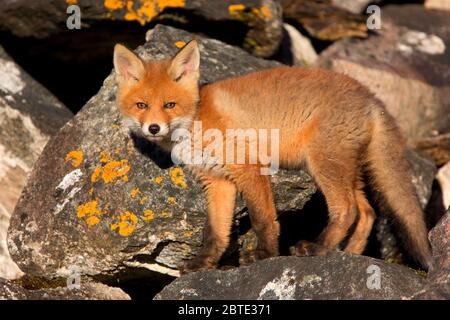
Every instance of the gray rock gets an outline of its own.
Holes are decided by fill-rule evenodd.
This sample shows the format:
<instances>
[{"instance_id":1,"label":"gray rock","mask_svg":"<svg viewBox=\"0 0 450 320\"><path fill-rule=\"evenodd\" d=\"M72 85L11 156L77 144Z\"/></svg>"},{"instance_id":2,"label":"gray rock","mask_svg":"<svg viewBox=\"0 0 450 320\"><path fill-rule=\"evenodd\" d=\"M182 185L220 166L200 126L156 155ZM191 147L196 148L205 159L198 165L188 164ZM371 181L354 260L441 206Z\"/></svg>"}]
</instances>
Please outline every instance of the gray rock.
<instances>
[{"instance_id":1,"label":"gray rock","mask_svg":"<svg viewBox=\"0 0 450 320\"><path fill-rule=\"evenodd\" d=\"M6 233L8 228L10 216L25 184L27 176L48 140L57 132L62 125L72 117L71 112L64 106L49 92L32 78L11 59L0 45L0 277L14 278L20 275L20 271L9 257L6 245Z\"/></svg>"},{"instance_id":2,"label":"gray rock","mask_svg":"<svg viewBox=\"0 0 450 320\"><path fill-rule=\"evenodd\" d=\"M412 297L415 299L435 299L450 300L450 228L449 230L450 222L450 208L444 215L434 228L430 231L429 236L432 245L433 253L433 259L434 265L433 269L429 271L427 281L425 288L417 293Z\"/></svg>"},{"instance_id":3,"label":"gray rock","mask_svg":"<svg viewBox=\"0 0 450 320\"><path fill-rule=\"evenodd\" d=\"M8 244L11 254L22 270L29 274L50 277L67 276L72 266L78 266L83 274L114 277L123 270L131 274L142 268L147 268L158 274L178 275L176 267L182 260L193 256L200 244L205 216L205 201L200 187L191 176L178 167L172 167L168 156L149 143L130 136L128 131L121 125L121 117L115 105L115 79L109 76L100 91L58 134L46 147L35 167L11 219ZM242 50L211 39L201 38L201 82L205 83L255 70L275 66L279 63L256 58ZM288 211L301 208L316 190L311 178L303 172L298 170L291 172L281 171L274 179L274 189L278 209ZM149 42L137 50L143 57L155 59L167 58L177 52L176 42L188 42L194 35L170 27L159 25L147 35ZM242 201L237 206L238 218L245 211Z\"/></svg>"},{"instance_id":4,"label":"gray rock","mask_svg":"<svg viewBox=\"0 0 450 320\"><path fill-rule=\"evenodd\" d=\"M314 48L311 43L310 39L301 34L296 28L291 25L284 23L284 37L280 49L279 56L278 60L285 64L291 65L302 66L310 66L316 61L318 57L316 52Z\"/></svg>"},{"instance_id":5,"label":"gray rock","mask_svg":"<svg viewBox=\"0 0 450 320\"><path fill-rule=\"evenodd\" d=\"M233 36L238 39L242 38L242 46L252 54L263 57L269 57L277 51L282 38L282 29L281 8L276 0L243 0L238 2L229 0L174 0L134 1L129 8L126 1L77 0L76 4L80 9L82 20L82 28L87 28L100 21L119 21L144 25L151 24L163 20L167 22L188 25L200 25L201 31L207 34L213 29L224 35L224 29L231 28L234 32ZM16 1L8 1L0 6L0 30L5 30L16 36L23 37L47 38L52 35L67 31L66 22L69 16L66 12L68 5L66 1L54 0L20 0Z\"/></svg>"},{"instance_id":6,"label":"gray rock","mask_svg":"<svg viewBox=\"0 0 450 320\"><path fill-rule=\"evenodd\" d=\"M27 290L17 283L0 278L0 300L128 300L131 298L120 289L107 286L103 284L91 282L81 283L79 289L75 288L70 289L66 287L49 288L45 289Z\"/></svg>"},{"instance_id":7,"label":"gray rock","mask_svg":"<svg viewBox=\"0 0 450 320\"><path fill-rule=\"evenodd\" d=\"M249 266L226 271L213 270L193 273L179 278L163 289L155 298L156 300L175 299L187 300L192 299L268 299L279 300L302 299L399 299L408 298L416 292L423 288L425 281L406 267L363 256L359 256L340 252L335 252L323 257L280 257L259 261ZM375 278L379 270L380 280L379 286Z\"/></svg>"},{"instance_id":8,"label":"gray rock","mask_svg":"<svg viewBox=\"0 0 450 320\"><path fill-rule=\"evenodd\" d=\"M407 5L403 6L389 6L383 7L382 16L382 28L377 31L377 36L372 36L365 40L343 40L335 43L321 53L317 65L331 69L338 72L342 72L358 80L369 88L385 104L388 111L395 117L409 144L415 148L416 141L422 138L450 132L450 80L450 56L447 51L450 44L450 28L448 23L450 16L449 11L427 10L419 5Z\"/></svg>"}]
</instances>

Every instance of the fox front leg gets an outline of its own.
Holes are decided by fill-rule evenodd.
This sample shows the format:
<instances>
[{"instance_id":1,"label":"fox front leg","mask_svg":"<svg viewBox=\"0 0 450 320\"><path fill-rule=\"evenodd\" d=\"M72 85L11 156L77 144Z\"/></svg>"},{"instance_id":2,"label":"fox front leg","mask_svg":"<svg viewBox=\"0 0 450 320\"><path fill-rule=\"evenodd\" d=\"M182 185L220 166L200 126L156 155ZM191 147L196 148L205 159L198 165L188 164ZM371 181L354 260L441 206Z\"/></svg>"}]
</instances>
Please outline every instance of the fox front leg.
<instances>
[{"instance_id":1,"label":"fox front leg","mask_svg":"<svg viewBox=\"0 0 450 320\"><path fill-rule=\"evenodd\" d=\"M185 262L180 268L182 274L216 267L220 259L228 246L232 223L236 196L236 186L231 182L223 178L215 177L208 177L203 179L206 198L208 205L208 215L206 224L204 230L203 243L202 247L197 255L194 259Z\"/></svg>"}]
</instances>

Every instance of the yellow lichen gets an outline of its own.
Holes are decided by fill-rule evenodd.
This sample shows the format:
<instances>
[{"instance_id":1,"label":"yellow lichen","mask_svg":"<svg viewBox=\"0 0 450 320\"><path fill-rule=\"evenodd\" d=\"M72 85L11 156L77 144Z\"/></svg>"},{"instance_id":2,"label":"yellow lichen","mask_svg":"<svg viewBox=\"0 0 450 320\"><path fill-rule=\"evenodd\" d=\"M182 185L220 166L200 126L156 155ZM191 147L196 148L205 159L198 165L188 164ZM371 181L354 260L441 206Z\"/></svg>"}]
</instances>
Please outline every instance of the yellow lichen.
<instances>
[{"instance_id":1,"label":"yellow lichen","mask_svg":"<svg viewBox=\"0 0 450 320\"><path fill-rule=\"evenodd\" d=\"M80 166L83 160L84 156L82 151L78 150L73 150L66 154L65 161L71 161L71 163L72 167L76 168Z\"/></svg>"},{"instance_id":2,"label":"yellow lichen","mask_svg":"<svg viewBox=\"0 0 450 320\"><path fill-rule=\"evenodd\" d=\"M159 212L158 217L164 218L168 218L172 217L172 213L170 212L164 211L160 213Z\"/></svg>"},{"instance_id":3,"label":"yellow lichen","mask_svg":"<svg viewBox=\"0 0 450 320\"><path fill-rule=\"evenodd\" d=\"M90 226L96 225L100 222L100 218L99 218L103 213L97 208L98 202L99 201L95 200L84 204L77 207L77 216L78 218L82 218L86 217L86 223Z\"/></svg>"},{"instance_id":4,"label":"yellow lichen","mask_svg":"<svg viewBox=\"0 0 450 320\"><path fill-rule=\"evenodd\" d=\"M169 196L167 200L168 200L168 202L172 204L176 204L177 202L175 197L171 196Z\"/></svg>"},{"instance_id":5,"label":"yellow lichen","mask_svg":"<svg viewBox=\"0 0 450 320\"><path fill-rule=\"evenodd\" d=\"M140 189L139 188L135 188L131 190L130 195L132 199L133 197L133 199L140 193Z\"/></svg>"},{"instance_id":6,"label":"yellow lichen","mask_svg":"<svg viewBox=\"0 0 450 320\"><path fill-rule=\"evenodd\" d=\"M188 238L192 237L193 233L192 231L188 231L184 232L184 237L188 237Z\"/></svg>"},{"instance_id":7,"label":"yellow lichen","mask_svg":"<svg viewBox=\"0 0 450 320\"><path fill-rule=\"evenodd\" d=\"M143 196L140 201L140 203L139 201L140 205L144 205L147 201L148 198L145 196Z\"/></svg>"},{"instance_id":8,"label":"yellow lichen","mask_svg":"<svg viewBox=\"0 0 450 320\"><path fill-rule=\"evenodd\" d=\"M89 195L93 195L94 193L94 188L92 188L88 191Z\"/></svg>"},{"instance_id":9,"label":"yellow lichen","mask_svg":"<svg viewBox=\"0 0 450 320\"><path fill-rule=\"evenodd\" d=\"M153 211L151 209L148 209L144 210L144 215L143 219L146 221L150 221L154 219L155 215Z\"/></svg>"},{"instance_id":10,"label":"yellow lichen","mask_svg":"<svg viewBox=\"0 0 450 320\"><path fill-rule=\"evenodd\" d=\"M186 182L185 182L183 170L179 167L171 169L170 174L172 182L177 186L179 186L183 188L186 188L187 186Z\"/></svg>"},{"instance_id":11,"label":"yellow lichen","mask_svg":"<svg viewBox=\"0 0 450 320\"><path fill-rule=\"evenodd\" d=\"M102 163L106 163L110 161L110 157L108 153L106 151L102 151L100 155L100 160Z\"/></svg>"},{"instance_id":12,"label":"yellow lichen","mask_svg":"<svg viewBox=\"0 0 450 320\"><path fill-rule=\"evenodd\" d=\"M117 223L113 223L110 227L112 231L116 230L117 228L119 229L118 233L122 236L130 236L134 231L138 223L138 217L133 213L129 211L125 211L124 213L120 215L118 219L119 220Z\"/></svg>"},{"instance_id":13,"label":"yellow lichen","mask_svg":"<svg viewBox=\"0 0 450 320\"><path fill-rule=\"evenodd\" d=\"M186 42L182 41L177 41L175 44L175 45L177 48L181 48L185 46L186 44Z\"/></svg>"},{"instance_id":14,"label":"yellow lichen","mask_svg":"<svg viewBox=\"0 0 450 320\"><path fill-rule=\"evenodd\" d=\"M160 184L162 183L163 179L163 177L159 176L155 178L154 179L155 183Z\"/></svg>"}]
</instances>

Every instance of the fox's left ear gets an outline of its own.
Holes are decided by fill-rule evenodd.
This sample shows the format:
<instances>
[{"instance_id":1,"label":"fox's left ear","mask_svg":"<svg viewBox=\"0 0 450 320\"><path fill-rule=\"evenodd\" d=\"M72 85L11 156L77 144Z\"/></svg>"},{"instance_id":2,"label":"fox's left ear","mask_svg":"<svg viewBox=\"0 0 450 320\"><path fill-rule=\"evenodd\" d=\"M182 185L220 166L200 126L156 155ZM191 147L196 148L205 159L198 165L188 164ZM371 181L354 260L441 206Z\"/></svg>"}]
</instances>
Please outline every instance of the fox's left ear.
<instances>
[{"instance_id":1,"label":"fox's left ear","mask_svg":"<svg viewBox=\"0 0 450 320\"><path fill-rule=\"evenodd\" d=\"M175 56L172 60L168 72L169 74L174 81L184 81L188 80L193 81L198 81L199 76L200 56L200 52L198 46L197 40L192 40L183 47Z\"/></svg>"}]
</instances>

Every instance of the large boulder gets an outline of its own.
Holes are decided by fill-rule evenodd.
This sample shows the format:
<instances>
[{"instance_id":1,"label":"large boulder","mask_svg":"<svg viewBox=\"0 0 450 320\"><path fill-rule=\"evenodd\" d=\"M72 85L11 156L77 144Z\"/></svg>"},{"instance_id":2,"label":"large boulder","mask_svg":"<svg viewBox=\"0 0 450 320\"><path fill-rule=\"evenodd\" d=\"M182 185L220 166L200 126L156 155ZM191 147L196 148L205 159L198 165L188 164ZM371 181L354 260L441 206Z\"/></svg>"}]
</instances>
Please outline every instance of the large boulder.
<instances>
[{"instance_id":1,"label":"large boulder","mask_svg":"<svg viewBox=\"0 0 450 320\"><path fill-rule=\"evenodd\" d=\"M77 266L82 274L100 277L106 281L119 275L124 277L140 273L143 269L150 270L155 275L178 276L177 265L184 259L192 257L201 243L206 208L202 190L190 174L171 164L169 156L148 142L132 136L122 124L115 102L115 80L112 74L105 81L100 91L58 134L46 147L35 167L12 216L8 243L11 254L22 270L28 274L48 277L67 277L72 266ZM255 58L242 50L212 39L200 38L201 58L201 82L205 83L263 68L276 67L278 63ZM281 171L273 179L278 211L290 211L300 209L316 190L313 180L304 172L296 170L292 172ZM147 35L148 42L136 51L144 58L159 59L171 56L177 52L179 43L191 40L194 35L171 27L159 25ZM244 217L245 208L240 200L236 208L237 218Z\"/></svg>"},{"instance_id":2,"label":"large boulder","mask_svg":"<svg viewBox=\"0 0 450 320\"><path fill-rule=\"evenodd\" d=\"M17 282L8 281L0 278L0 300L128 300L131 298L119 288L115 288L99 283L92 282L80 283L80 288L64 286L36 289L31 290L25 288Z\"/></svg>"},{"instance_id":3,"label":"large boulder","mask_svg":"<svg viewBox=\"0 0 450 320\"><path fill-rule=\"evenodd\" d=\"M33 79L13 61L0 45L0 277L15 278L21 273L10 259L6 245L6 235L10 217L31 169L48 140L72 117L71 112L63 105L48 91Z\"/></svg>"},{"instance_id":4,"label":"large boulder","mask_svg":"<svg viewBox=\"0 0 450 320\"><path fill-rule=\"evenodd\" d=\"M325 256L315 257L278 257L259 261L247 267L242 267L227 271L213 270L193 273L179 278L163 289L155 298L159 300L172 299L188 300L193 299L237 299L252 300L256 299L279 300L306 299L403 299L408 298L424 287L425 280L409 269L400 265L390 264L381 260L339 252L334 252Z\"/></svg>"},{"instance_id":5,"label":"large boulder","mask_svg":"<svg viewBox=\"0 0 450 320\"><path fill-rule=\"evenodd\" d=\"M37 0L33 1L19 0L17 1L6 1L0 8L0 30L4 30L16 36L23 37L46 38L52 35L67 31L66 20L74 11L65 12L70 4L77 5L80 10L82 19L82 28L86 28L100 22L119 21L126 23L145 25L164 20L166 22L193 28L198 28L205 33L213 32L216 36L225 37L234 41L239 38L240 43L245 49L258 56L268 57L274 54L277 50L282 38L282 27L281 10L277 0L243 0L238 2L230 0L173 0L117 1L79 0L75 1L47 0ZM229 37L231 29L234 37Z\"/></svg>"},{"instance_id":6,"label":"large boulder","mask_svg":"<svg viewBox=\"0 0 450 320\"><path fill-rule=\"evenodd\" d=\"M438 134L450 132L450 66L450 56L448 52L450 44L450 27L448 23L450 16L449 11L427 10L421 5L383 6L382 17L382 26L377 35L364 40L343 40L335 43L321 53L317 65L347 74L363 83L383 101L389 111L396 119L411 146L415 147L417 140Z\"/></svg>"}]
</instances>

